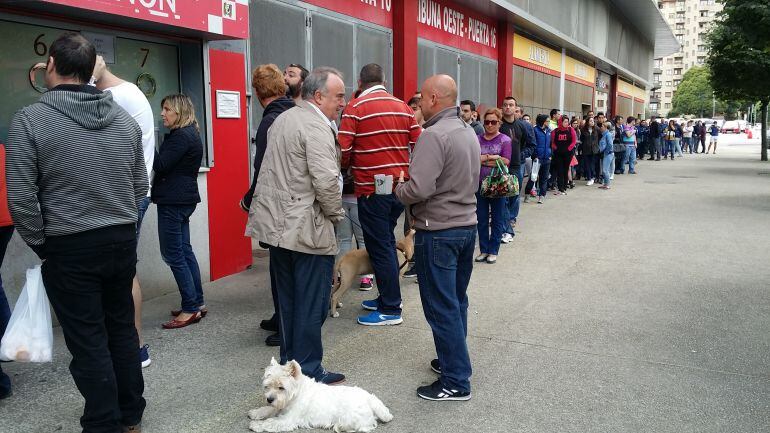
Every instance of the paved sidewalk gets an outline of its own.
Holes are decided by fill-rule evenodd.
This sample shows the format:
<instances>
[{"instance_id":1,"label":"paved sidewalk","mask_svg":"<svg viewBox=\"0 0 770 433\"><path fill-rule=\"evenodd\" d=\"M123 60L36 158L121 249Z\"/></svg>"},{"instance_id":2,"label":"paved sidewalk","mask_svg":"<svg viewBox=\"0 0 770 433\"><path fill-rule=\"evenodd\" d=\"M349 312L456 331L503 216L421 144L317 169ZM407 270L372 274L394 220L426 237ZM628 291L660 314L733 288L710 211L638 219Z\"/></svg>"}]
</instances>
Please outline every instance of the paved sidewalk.
<instances>
[{"instance_id":1,"label":"paved sidewalk","mask_svg":"<svg viewBox=\"0 0 770 433\"><path fill-rule=\"evenodd\" d=\"M758 145L729 144L725 138L717 155L689 155L676 161L640 162L637 176L617 176L610 192L584 186L583 180L565 197L548 196L545 204L524 203L515 242L502 247L497 265L477 265L471 283L468 339L474 367L472 400L466 403L421 401L414 389L435 379L427 364L435 356L431 334L422 315L416 283L403 280L405 323L399 327L367 328L354 324L359 302L375 294L350 290L338 319L329 318L324 328L325 367L348 374L348 384L359 385L381 397L396 418L376 431L390 432L770 432L770 247L770 165L758 162ZM263 403L259 387L262 370L278 351L262 344L267 334L257 326L271 311L264 258L258 258L252 270L207 285L208 317L197 325L171 332L159 329L169 310L179 304L176 293L145 302L145 331L154 364L145 371L147 407L144 433L197 432L247 432L246 411ZM83 403L68 373L69 357L57 328L53 364L3 364L15 384L15 396L0 403L0 433L77 432Z\"/></svg>"}]
</instances>

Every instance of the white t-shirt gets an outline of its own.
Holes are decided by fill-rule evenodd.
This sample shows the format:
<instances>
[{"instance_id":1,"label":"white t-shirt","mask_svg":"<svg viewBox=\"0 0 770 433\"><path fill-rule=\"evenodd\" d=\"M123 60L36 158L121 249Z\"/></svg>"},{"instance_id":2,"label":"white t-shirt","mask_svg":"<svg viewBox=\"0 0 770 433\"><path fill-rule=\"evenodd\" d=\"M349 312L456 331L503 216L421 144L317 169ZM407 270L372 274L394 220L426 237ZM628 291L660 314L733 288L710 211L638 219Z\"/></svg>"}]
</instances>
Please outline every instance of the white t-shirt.
<instances>
[{"instance_id":1,"label":"white t-shirt","mask_svg":"<svg viewBox=\"0 0 770 433\"><path fill-rule=\"evenodd\" d=\"M145 163L147 171L149 184L152 185L153 174L152 170L155 152L155 131L154 118L151 106L149 102L145 96L135 84L129 82L125 82L116 86L104 89L110 91L116 103L135 119L139 126L142 132L142 143ZM147 195L150 196L150 190Z\"/></svg>"}]
</instances>

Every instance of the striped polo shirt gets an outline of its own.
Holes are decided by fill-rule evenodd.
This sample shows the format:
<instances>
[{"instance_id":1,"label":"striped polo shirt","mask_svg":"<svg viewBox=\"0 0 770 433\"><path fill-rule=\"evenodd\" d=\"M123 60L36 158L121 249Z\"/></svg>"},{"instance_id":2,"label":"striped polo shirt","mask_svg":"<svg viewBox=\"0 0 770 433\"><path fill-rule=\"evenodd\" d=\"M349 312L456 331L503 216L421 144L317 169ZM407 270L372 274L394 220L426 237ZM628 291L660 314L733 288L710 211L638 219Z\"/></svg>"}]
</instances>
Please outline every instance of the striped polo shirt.
<instances>
[{"instance_id":1,"label":"striped polo shirt","mask_svg":"<svg viewBox=\"0 0 770 433\"><path fill-rule=\"evenodd\" d=\"M414 146L422 130L416 121L412 110L407 104L387 92L384 86L378 85L364 91L359 97L350 101L344 111L338 137L342 153L342 167L352 169L355 187L355 193L357 197L374 194L374 176L378 174L393 175L394 181L398 178L401 171L408 177L410 147Z\"/></svg>"}]
</instances>

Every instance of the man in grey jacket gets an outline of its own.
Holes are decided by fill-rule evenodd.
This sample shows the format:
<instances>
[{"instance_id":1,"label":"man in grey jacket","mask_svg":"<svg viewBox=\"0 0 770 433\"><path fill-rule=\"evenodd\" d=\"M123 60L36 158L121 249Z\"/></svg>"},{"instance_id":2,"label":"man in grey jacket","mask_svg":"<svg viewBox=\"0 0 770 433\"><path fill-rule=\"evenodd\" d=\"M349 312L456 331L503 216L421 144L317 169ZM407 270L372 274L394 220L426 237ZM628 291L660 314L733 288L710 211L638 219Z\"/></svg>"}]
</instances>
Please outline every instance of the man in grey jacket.
<instances>
[{"instance_id":1,"label":"man in grey jacket","mask_svg":"<svg viewBox=\"0 0 770 433\"><path fill-rule=\"evenodd\" d=\"M335 69L322 67L313 70L303 83L302 92L303 100L277 117L268 131L266 152L259 173L253 200L251 204L247 229L253 238L270 246L270 269L278 302L281 364L294 359L299 362L305 375L325 384L334 384L344 381L344 375L326 371L322 366L323 352L321 330L330 306L330 288L335 256L338 251L333 224L345 218L341 200L340 156L332 124L344 106L345 89L341 73Z\"/></svg>"},{"instance_id":2,"label":"man in grey jacket","mask_svg":"<svg viewBox=\"0 0 770 433\"><path fill-rule=\"evenodd\" d=\"M142 131L133 118L115 103L111 94L87 85L96 61L95 47L78 33L65 33L51 44L46 70L47 91L37 102L18 111L10 124L7 151L8 202L16 228L24 241L43 259L42 274L46 292L62 328L66 344L72 356L70 370L75 383L86 401L81 423L84 433L117 433L123 431L138 432L146 402L142 396L144 387L139 357L137 332L134 325L134 307L131 294L136 265L136 228L139 204L148 194L148 178L142 147Z\"/></svg>"},{"instance_id":3,"label":"man in grey jacket","mask_svg":"<svg viewBox=\"0 0 770 433\"><path fill-rule=\"evenodd\" d=\"M431 361L431 368L442 376L432 384L418 388L417 393L421 398L437 401L449 400L462 401L471 399L470 388L471 364L466 343L468 298L466 293L472 270L476 233L476 193L480 169L480 153L478 140L472 127L461 119L459 107L455 105L457 90L455 81L447 75L436 75L427 79L422 87L421 109L427 120L425 128L416 145L409 171L410 180L404 184L402 175L394 193L405 204L410 205L415 227L415 258L420 292L424 313L433 333L438 358Z\"/></svg>"}]
</instances>

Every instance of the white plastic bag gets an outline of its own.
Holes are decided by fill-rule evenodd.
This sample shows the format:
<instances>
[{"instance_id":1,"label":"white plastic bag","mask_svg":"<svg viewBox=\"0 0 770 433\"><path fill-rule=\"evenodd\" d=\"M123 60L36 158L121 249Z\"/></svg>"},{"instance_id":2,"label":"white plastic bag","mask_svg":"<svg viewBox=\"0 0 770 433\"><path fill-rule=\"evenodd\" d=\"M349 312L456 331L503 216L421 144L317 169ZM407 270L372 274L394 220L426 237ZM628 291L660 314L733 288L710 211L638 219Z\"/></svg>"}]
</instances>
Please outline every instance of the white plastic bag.
<instances>
[{"instance_id":1,"label":"white plastic bag","mask_svg":"<svg viewBox=\"0 0 770 433\"><path fill-rule=\"evenodd\" d=\"M540 164L539 159L533 162L531 172L531 177L530 177L532 182L537 182L539 173Z\"/></svg>"},{"instance_id":2,"label":"white plastic bag","mask_svg":"<svg viewBox=\"0 0 770 433\"><path fill-rule=\"evenodd\" d=\"M52 348L53 344L52 325L49 303L42 280L41 266L38 265L26 271L26 282L13 311L4 335L0 343L0 359L27 362L50 362L52 358Z\"/></svg>"}]
</instances>

